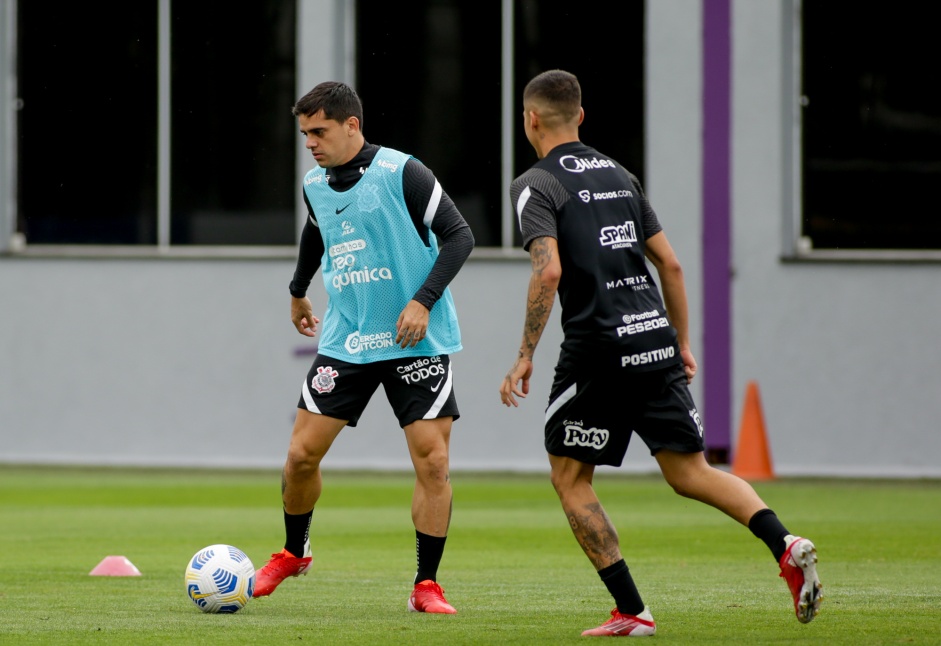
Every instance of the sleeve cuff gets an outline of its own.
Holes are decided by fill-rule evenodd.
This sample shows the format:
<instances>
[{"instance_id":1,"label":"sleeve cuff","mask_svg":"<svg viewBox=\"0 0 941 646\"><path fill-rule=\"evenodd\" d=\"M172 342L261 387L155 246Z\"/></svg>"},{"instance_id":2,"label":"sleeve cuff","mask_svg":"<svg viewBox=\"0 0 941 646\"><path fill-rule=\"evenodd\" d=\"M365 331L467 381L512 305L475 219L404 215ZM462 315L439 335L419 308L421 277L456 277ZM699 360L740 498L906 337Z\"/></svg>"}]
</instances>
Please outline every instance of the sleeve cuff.
<instances>
[{"instance_id":1,"label":"sleeve cuff","mask_svg":"<svg viewBox=\"0 0 941 646\"><path fill-rule=\"evenodd\" d=\"M292 281L289 286L289 290L292 297L297 298L304 298L306 295L307 288L306 286L302 288Z\"/></svg>"}]
</instances>

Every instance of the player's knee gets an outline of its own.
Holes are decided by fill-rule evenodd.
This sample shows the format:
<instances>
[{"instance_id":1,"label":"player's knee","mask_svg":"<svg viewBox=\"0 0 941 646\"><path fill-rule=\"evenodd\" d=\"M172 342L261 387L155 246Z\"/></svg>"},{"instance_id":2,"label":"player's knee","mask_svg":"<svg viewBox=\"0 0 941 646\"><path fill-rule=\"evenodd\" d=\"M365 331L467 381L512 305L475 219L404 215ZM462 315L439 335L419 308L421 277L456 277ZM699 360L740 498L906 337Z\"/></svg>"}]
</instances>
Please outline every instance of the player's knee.
<instances>
[{"instance_id":1,"label":"player's knee","mask_svg":"<svg viewBox=\"0 0 941 646\"><path fill-rule=\"evenodd\" d=\"M446 482L449 478L449 456L446 447L440 446L430 447L422 451L416 451L413 456L413 462L415 467L416 475L421 479L434 482Z\"/></svg>"},{"instance_id":2,"label":"player's knee","mask_svg":"<svg viewBox=\"0 0 941 646\"><path fill-rule=\"evenodd\" d=\"M569 492L575 488L578 480L578 474L569 469L561 468L552 468L550 475L550 481L558 496L562 499Z\"/></svg>"},{"instance_id":3,"label":"player's knee","mask_svg":"<svg viewBox=\"0 0 941 646\"><path fill-rule=\"evenodd\" d=\"M294 474L305 475L316 471L319 467L322 457L322 455L309 451L305 446L292 444L289 448L285 465L285 473L289 475Z\"/></svg>"},{"instance_id":4,"label":"player's knee","mask_svg":"<svg viewBox=\"0 0 941 646\"><path fill-rule=\"evenodd\" d=\"M674 482L668 481L674 492L680 496L686 498L694 498L692 491L687 487L686 483L682 482Z\"/></svg>"},{"instance_id":5,"label":"player's knee","mask_svg":"<svg viewBox=\"0 0 941 646\"><path fill-rule=\"evenodd\" d=\"M416 465L415 469L417 478L424 486L437 488L446 487L450 480L447 464L435 463L423 463Z\"/></svg>"},{"instance_id":6,"label":"player's knee","mask_svg":"<svg viewBox=\"0 0 941 646\"><path fill-rule=\"evenodd\" d=\"M695 486L694 479L687 473L680 471L678 472L665 472L664 475L666 482L672 488L676 494L686 498L695 498Z\"/></svg>"}]
</instances>

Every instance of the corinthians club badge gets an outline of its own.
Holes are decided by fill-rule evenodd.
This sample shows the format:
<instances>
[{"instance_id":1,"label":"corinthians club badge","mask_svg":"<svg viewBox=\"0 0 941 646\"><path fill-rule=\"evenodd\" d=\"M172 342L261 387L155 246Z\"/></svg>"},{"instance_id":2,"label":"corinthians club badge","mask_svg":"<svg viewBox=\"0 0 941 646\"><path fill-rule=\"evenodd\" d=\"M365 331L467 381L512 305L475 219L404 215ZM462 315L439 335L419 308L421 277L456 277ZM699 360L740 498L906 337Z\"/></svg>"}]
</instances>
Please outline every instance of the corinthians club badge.
<instances>
[{"instance_id":1,"label":"corinthians club badge","mask_svg":"<svg viewBox=\"0 0 941 646\"><path fill-rule=\"evenodd\" d=\"M317 368L318 374L312 378L311 383L312 388L321 394L331 392L335 386L335 379L339 373L331 366L322 366Z\"/></svg>"}]
</instances>

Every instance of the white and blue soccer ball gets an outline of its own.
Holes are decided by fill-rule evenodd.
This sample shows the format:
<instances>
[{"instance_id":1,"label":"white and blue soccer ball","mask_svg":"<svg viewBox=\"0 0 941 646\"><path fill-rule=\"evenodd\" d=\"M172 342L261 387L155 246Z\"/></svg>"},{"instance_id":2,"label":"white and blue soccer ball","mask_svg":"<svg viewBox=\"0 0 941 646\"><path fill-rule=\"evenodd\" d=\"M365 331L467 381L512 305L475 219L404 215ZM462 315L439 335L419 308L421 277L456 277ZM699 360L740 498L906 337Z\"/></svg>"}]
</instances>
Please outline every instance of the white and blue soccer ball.
<instances>
[{"instance_id":1,"label":"white and blue soccer ball","mask_svg":"<svg viewBox=\"0 0 941 646\"><path fill-rule=\"evenodd\" d=\"M205 613L234 613L241 609L251 600L255 584L255 570L251 561L245 553L236 547L225 544L214 544L199 550L188 562L185 572L185 581L187 596Z\"/></svg>"}]
</instances>

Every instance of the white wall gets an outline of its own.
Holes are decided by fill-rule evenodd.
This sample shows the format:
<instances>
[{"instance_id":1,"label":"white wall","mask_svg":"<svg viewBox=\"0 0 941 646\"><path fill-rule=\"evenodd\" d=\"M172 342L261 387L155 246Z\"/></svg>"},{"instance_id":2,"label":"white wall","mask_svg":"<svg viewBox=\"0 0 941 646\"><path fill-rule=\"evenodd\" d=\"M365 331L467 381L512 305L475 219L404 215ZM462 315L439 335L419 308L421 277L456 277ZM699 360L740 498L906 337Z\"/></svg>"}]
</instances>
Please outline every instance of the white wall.
<instances>
[{"instance_id":1,"label":"white wall","mask_svg":"<svg viewBox=\"0 0 941 646\"><path fill-rule=\"evenodd\" d=\"M702 94L700 50L702 46L700 0L658 0L647 4L647 26L646 93L647 97L645 138L646 166L645 191L660 219L666 235L683 265L690 313L690 339L702 339L703 330L702 309L702 180L702 116L698 110ZM709 415L702 397L702 380L694 380L691 389L702 414ZM695 342L694 353L702 358L702 343Z\"/></svg>"},{"instance_id":2,"label":"white wall","mask_svg":"<svg viewBox=\"0 0 941 646\"><path fill-rule=\"evenodd\" d=\"M0 259L0 462L281 467L296 407L312 355L296 356L314 343L296 332L290 322L287 286L293 271L293 261L239 260L112 260ZM505 409L499 401L498 388L519 347L529 265L526 261L470 261L453 286L466 349L454 355L455 387L462 414L452 433L453 469L543 470L547 464L542 443L542 417L560 337L557 315L539 350L532 394L519 409ZM326 461L332 467L409 468L404 438L380 389L356 428L344 430ZM323 287L316 281L310 292L316 310L323 313Z\"/></svg>"},{"instance_id":3,"label":"white wall","mask_svg":"<svg viewBox=\"0 0 941 646\"><path fill-rule=\"evenodd\" d=\"M74 259L0 257L0 462L280 467L283 460L300 386L311 359L294 353L309 343L289 324L287 285L294 267L292 260ZM941 317L941 264L782 263L790 206L788 159L791 96L785 91L789 52L781 0L733 1L733 412L737 424L747 381L758 381L774 467L779 475L940 476L941 346L935 339ZM496 391L518 348L529 267L527 261L471 259L453 285L466 349L454 356L456 390L463 413L452 438L453 469L547 470L542 443L542 414L560 338L556 317L539 348L532 394L520 409L504 409ZM647 192L686 268L694 334L701 352L700 67L700 1L659 0L648 3ZM344 430L326 462L335 467L410 468L403 438L380 391L356 429ZM633 441L626 469L655 469L641 441ZM315 284L310 295L322 310L321 289Z\"/></svg>"},{"instance_id":4,"label":"white wall","mask_svg":"<svg viewBox=\"0 0 941 646\"><path fill-rule=\"evenodd\" d=\"M759 381L774 461L789 473L820 473L874 475L905 473L941 475L941 372L941 345L936 339L941 317L941 264L783 263L779 260L788 189L786 166L791 97L782 95L789 56L787 34L782 27L787 4L776 0L739 0L734 3L733 89L734 320L734 375L740 407L747 379Z\"/></svg>"}]
</instances>

